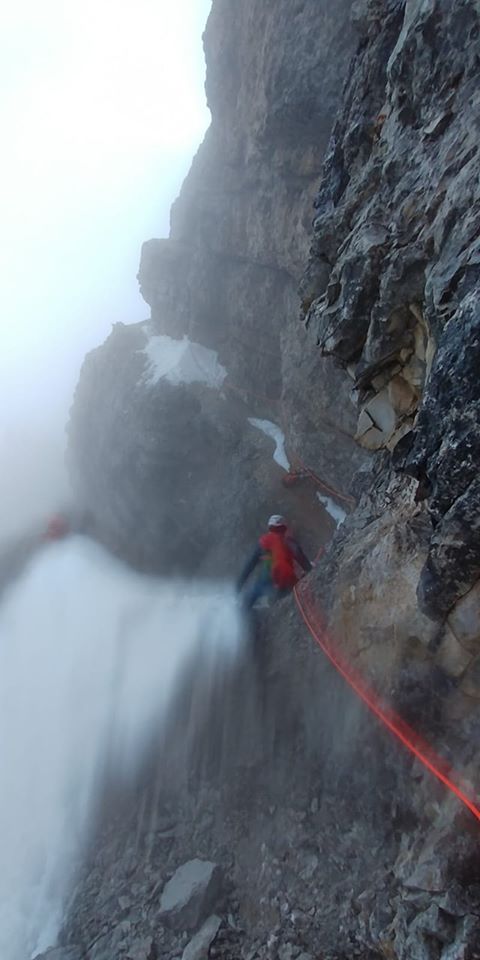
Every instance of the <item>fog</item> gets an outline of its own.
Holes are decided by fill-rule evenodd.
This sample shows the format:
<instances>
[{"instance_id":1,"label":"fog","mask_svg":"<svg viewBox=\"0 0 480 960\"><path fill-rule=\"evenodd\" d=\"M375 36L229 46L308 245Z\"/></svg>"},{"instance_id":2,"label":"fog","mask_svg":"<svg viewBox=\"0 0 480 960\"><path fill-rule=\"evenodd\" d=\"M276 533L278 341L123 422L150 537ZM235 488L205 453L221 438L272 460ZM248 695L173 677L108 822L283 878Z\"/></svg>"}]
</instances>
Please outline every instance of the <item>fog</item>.
<instances>
[{"instance_id":1,"label":"fog","mask_svg":"<svg viewBox=\"0 0 480 960\"><path fill-rule=\"evenodd\" d=\"M42 550L9 590L0 607L0 847L3 856L0 877L0 955L3 960L24 960L55 944L74 879L75 868L84 853L99 796L109 770L120 783L134 775L153 730L157 735L186 668L195 659L195 672L209 682L233 664L243 636L233 592L215 584L205 587L160 581L133 573L88 539L73 537Z\"/></svg>"},{"instance_id":2,"label":"fog","mask_svg":"<svg viewBox=\"0 0 480 960\"><path fill-rule=\"evenodd\" d=\"M138 293L136 279L141 243L152 236L168 236L169 210L209 122L204 93L204 64L201 37L211 0L85 0L81 2L21 0L3 10L0 19L0 69L3 133L0 166L0 225L2 264L0 287L0 315L2 346L0 363L0 540L21 530L66 499L69 492L63 465L65 423L83 356L107 336L114 321L137 322L149 314Z\"/></svg>"}]
</instances>

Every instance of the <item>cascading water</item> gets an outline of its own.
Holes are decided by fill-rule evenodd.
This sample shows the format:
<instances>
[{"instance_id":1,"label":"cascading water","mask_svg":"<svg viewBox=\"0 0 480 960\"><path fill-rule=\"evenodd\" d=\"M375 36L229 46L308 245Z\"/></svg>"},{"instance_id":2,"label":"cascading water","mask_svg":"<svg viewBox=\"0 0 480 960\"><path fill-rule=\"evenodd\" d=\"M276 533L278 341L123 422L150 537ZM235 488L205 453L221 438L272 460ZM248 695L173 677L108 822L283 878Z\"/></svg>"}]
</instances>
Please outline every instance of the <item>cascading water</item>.
<instances>
[{"instance_id":1,"label":"cascading water","mask_svg":"<svg viewBox=\"0 0 480 960\"><path fill-rule=\"evenodd\" d=\"M76 865L88 839L95 807L107 770L130 778L152 731L162 724L186 668L197 657L208 669L219 663L229 666L239 648L242 630L232 593L223 586L209 588L158 580L132 573L93 542L78 537L43 549L4 597L0 610L0 960L23 960L55 944Z\"/></svg>"}]
</instances>

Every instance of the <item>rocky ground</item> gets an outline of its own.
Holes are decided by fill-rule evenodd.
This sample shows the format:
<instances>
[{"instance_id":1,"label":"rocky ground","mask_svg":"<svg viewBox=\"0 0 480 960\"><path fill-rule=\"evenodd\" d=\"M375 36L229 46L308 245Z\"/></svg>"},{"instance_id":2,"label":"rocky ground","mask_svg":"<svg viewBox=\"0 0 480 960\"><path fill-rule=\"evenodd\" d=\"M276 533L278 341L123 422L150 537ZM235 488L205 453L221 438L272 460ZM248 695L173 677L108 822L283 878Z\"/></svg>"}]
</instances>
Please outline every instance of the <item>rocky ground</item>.
<instances>
[{"instance_id":1,"label":"rocky ground","mask_svg":"<svg viewBox=\"0 0 480 960\"><path fill-rule=\"evenodd\" d=\"M75 950L75 960L91 960L214 957L224 960L297 960L300 956L326 960L410 958L474 958L479 955L480 873L475 821L403 751L363 708L299 627L292 601L286 600L262 619L255 649L246 652L233 675L217 684L203 725L185 709L196 693L186 688L167 739L175 743L174 758L163 743L155 748L156 764L146 761L144 776L128 796L111 784L106 809L87 863L82 863L61 950ZM54 960L72 960L67 952Z\"/></svg>"}]
</instances>

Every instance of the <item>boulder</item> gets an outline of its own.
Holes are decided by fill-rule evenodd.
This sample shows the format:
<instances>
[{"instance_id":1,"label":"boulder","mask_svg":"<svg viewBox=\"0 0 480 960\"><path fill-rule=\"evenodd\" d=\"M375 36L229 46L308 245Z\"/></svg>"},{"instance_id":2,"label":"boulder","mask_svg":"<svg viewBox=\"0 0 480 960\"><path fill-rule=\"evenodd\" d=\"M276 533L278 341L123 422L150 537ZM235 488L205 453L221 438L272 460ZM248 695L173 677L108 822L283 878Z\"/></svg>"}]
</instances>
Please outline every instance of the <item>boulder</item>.
<instances>
[{"instance_id":1,"label":"boulder","mask_svg":"<svg viewBox=\"0 0 480 960\"><path fill-rule=\"evenodd\" d=\"M182 865L175 872L164 888L160 903L160 915L163 922L174 929L183 930L196 930L217 904L221 893L221 871L217 865L209 861L194 859Z\"/></svg>"}]
</instances>

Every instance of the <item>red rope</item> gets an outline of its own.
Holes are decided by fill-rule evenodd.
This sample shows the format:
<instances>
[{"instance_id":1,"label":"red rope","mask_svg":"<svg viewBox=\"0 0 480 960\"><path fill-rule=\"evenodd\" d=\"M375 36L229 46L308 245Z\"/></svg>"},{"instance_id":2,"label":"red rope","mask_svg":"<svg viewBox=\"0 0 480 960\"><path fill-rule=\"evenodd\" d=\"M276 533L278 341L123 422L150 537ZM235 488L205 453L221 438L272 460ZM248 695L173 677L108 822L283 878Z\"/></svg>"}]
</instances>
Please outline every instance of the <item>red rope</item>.
<instances>
[{"instance_id":1,"label":"red rope","mask_svg":"<svg viewBox=\"0 0 480 960\"><path fill-rule=\"evenodd\" d=\"M373 692L368 689L363 680L354 676L350 668L339 654L335 652L323 626L321 626L313 608L313 602L304 603L305 588L297 586L294 592L299 611L312 637L339 673L371 711L398 740L419 760L421 764L462 802L480 822L480 807L470 799L465 791L452 780L450 770L446 762L437 756L429 745L423 742L419 736L399 717L391 710L381 705Z\"/></svg>"},{"instance_id":2,"label":"red rope","mask_svg":"<svg viewBox=\"0 0 480 960\"><path fill-rule=\"evenodd\" d=\"M452 780L452 774L448 765L397 715L389 708L385 707L366 685L362 678L354 676L350 667L334 649L325 630L321 625L313 607L313 601L304 604L305 587L297 586L294 591L296 601L301 615L312 637L336 669L357 695L377 718L429 772L457 797L479 822L480 820L480 807L470 799L465 791ZM353 506L356 502L352 496L344 494L326 483L312 470L303 464L299 457L295 458L301 472L311 478L319 487L339 501L348 503ZM264 402L270 403L269 398L256 394L246 389L245 394L253 396ZM227 383L226 387L239 393L244 393L233 384ZM295 471L291 471L290 475L295 477Z\"/></svg>"},{"instance_id":3,"label":"red rope","mask_svg":"<svg viewBox=\"0 0 480 960\"><path fill-rule=\"evenodd\" d=\"M296 454L294 458L299 466L301 473L309 477L322 489L337 500L348 504L352 506L356 505L356 501L352 496L342 493L335 488L324 481L310 468L305 465ZM274 398L270 398L265 395L259 394L253 391L249 388L243 389L230 382L225 382L224 388L236 393L242 397L252 397L264 404L271 406L275 402ZM285 424L282 421L282 430L286 436ZM290 471L290 476L295 477L295 471Z\"/></svg>"},{"instance_id":4,"label":"red rope","mask_svg":"<svg viewBox=\"0 0 480 960\"><path fill-rule=\"evenodd\" d=\"M300 469L298 472L309 477L322 489L336 499L347 503L353 506L356 505L356 501L352 496L342 493L332 486L329 485L318 476L313 470L302 463L298 456L295 456L296 463L298 464Z\"/></svg>"},{"instance_id":5,"label":"red rope","mask_svg":"<svg viewBox=\"0 0 480 960\"><path fill-rule=\"evenodd\" d=\"M354 676L350 667L334 649L324 628L320 623L311 599L310 604L303 602L306 592L304 584L300 589L298 584L294 591L296 601L301 615L312 637L339 673L369 709L377 718L429 772L457 797L479 822L480 820L480 807L470 799L465 791L452 780L452 774L448 765L397 715L390 709L381 704L373 691L369 690L362 678ZM300 469L296 471L308 476L322 489L336 499L354 506L356 502L352 496L344 494L326 483L297 457L294 458ZM226 387L238 393L253 396L265 403L272 403L271 399L248 390L242 391L233 384L227 383ZM295 477L295 471L291 471L290 476Z\"/></svg>"},{"instance_id":6,"label":"red rope","mask_svg":"<svg viewBox=\"0 0 480 960\"><path fill-rule=\"evenodd\" d=\"M269 397L265 395L257 393L248 388L241 388L230 382L224 382L224 389L234 392L241 397L245 404L245 397L252 397L261 402L261 403L270 407L275 403L275 398Z\"/></svg>"}]
</instances>

